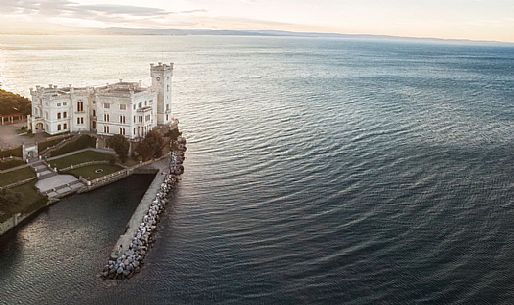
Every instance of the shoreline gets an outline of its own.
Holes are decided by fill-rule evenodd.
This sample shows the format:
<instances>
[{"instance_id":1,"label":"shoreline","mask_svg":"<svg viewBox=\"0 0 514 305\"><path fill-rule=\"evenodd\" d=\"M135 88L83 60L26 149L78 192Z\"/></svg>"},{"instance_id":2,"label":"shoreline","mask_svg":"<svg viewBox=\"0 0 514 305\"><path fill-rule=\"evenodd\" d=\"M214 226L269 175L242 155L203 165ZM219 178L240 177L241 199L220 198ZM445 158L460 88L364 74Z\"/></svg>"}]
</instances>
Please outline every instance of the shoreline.
<instances>
[{"instance_id":1,"label":"shoreline","mask_svg":"<svg viewBox=\"0 0 514 305\"><path fill-rule=\"evenodd\" d=\"M136 168L122 170L112 176L98 179L89 184L85 181L85 186L78 189L73 189L67 192L62 193L57 196L50 198L46 195L43 195L46 200L46 204L34 210L27 213L20 212L13 215L2 222L0 222L0 237L1 237L24 223L32 217L37 216L40 212L67 197L77 194L91 192L97 189L111 184L134 175L156 175L159 169L153 167L153 165L166 160L169 154L166 154L158 159L153 160L150 162Z\"/></svg>"}]
</instances>

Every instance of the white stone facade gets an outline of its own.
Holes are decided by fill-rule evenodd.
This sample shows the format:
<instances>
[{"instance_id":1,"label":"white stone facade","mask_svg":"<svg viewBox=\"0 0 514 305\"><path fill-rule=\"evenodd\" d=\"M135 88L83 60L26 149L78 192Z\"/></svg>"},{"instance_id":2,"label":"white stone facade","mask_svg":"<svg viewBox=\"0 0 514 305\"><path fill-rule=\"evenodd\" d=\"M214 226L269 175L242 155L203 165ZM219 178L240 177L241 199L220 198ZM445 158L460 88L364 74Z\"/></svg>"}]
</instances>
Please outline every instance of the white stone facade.
<instances>
[{"instance_id":1,"label":"white stone facade","mask_svg":"<svg viewBox=\"0 0 514 305\"><path fill-rule=\"evenodd\" d=\"M114 84L109 84L99 87L86 87L82 88L66 87L62 88L52 85L45 87L37 86L35 90L31 89L32 103L32 115L30 119L30 125L33 132L46 132L52 135L68 132L77 132L82 131L95 132L102 135L108 135L121 134L130 139L136 139L143 136L149 131L158 125L168 125L172 122L171 107L171 92L173 69L173 62L169 65L160 63L157 65L151 64L151 73L152 83L151 87L142 87L140 83L120 81Z\"/></svg>"}]
</instances>

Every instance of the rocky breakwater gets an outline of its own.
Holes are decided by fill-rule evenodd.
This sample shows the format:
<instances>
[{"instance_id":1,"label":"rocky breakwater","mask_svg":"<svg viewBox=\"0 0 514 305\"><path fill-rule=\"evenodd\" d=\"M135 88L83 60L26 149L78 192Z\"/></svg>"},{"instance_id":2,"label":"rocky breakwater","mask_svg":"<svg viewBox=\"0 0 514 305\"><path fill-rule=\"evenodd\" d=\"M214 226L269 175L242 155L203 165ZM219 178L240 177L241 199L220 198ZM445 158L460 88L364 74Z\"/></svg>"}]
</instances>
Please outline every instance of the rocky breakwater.
<instances>
[{"instance_id":1,"label":"rocky breakwater","mask_svg":"<svg viewBox=\"0 0 514 305\"><path fill-rule=\"evenodd\" d=\"M165 176L154 199L150 205L148 210L141 220L141 222L134 235L126 251L121 252L117 257L112 257L104 267L101 275L105 279L126 279L130 278L136 273L140 272L143 260L154 240L154 234L161 214L170 198L171 192L177 184L180 176L184 171L183 162L185 158L186 144L185 138L179 137L177 144L178 149L171 154L169 172Z\"/></svg>"}]
</instances>

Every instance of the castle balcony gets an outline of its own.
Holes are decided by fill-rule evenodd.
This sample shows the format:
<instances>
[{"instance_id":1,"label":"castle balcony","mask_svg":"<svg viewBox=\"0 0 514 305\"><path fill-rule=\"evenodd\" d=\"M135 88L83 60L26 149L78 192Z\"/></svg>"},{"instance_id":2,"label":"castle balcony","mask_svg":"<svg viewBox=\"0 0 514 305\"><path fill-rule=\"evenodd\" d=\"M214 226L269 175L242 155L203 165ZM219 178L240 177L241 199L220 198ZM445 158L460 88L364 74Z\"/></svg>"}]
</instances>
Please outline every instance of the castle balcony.
<instances>
[{"instance_id":1,"label":"castle balcony","mask_svg":"<svg viewBox=\"0 0 514 305\"><path fill-rule=\"evenodd\" d=\"M148 112L152 110L152 107L150 106L147 106L137 109L137 112L144 113L144 112Z\"/></svg>"}]
</instances>

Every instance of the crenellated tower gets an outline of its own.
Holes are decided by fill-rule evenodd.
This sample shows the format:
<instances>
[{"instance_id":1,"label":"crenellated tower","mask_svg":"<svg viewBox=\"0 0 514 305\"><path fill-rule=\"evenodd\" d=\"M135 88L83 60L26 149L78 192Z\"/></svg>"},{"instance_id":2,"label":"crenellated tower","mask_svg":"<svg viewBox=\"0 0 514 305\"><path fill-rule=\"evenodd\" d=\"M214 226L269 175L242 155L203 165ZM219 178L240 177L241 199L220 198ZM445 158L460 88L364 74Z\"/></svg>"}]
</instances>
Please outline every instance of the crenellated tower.
<instances>
[{"instance_id":1,"label":"crenellated tower","mask_svg":"<svg viewBox=\"0 0 514 305\"><path fill-rule=\"evenodd\" d=\"M173 63L170 63L169 65L159 62L158 65L152 64L150 65L151 67L152 89L158 92L157 109L157 124L162 125L166 125L171 123L172 117L171 109L172 95L172 85L173 67Z\"/></svg>"}]
</instances>

